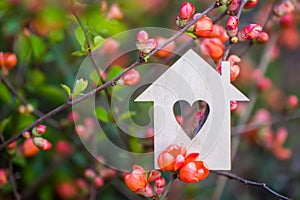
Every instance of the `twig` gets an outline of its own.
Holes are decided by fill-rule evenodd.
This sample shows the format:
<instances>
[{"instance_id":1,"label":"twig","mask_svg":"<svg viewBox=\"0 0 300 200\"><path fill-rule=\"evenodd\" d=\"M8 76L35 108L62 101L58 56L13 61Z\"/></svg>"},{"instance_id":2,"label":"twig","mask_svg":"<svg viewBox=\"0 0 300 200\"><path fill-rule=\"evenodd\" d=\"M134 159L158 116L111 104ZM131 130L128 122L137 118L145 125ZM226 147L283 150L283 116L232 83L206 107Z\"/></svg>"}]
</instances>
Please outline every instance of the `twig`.
<instances>
[{"instance_id":1,"label":"twig","mask_svg":"<svg viewBox=\"0 0 300 200\"><path fill-rule=\"evenodd\" d=\"M186 25L163 43L147 55L143 57L138 58L137 60L119 74L109 81L96 88L84 95L73 100L69 100L65 103L57 107L41 117L17 134L13 136L0 145L0 150L4 149L8 144L22 137L22 133L30 130L44 121L71 106L79 103L90 97L103 90L111 86L117 85L116 84L116 82L125 74L132 69L138 66L143 63L161 49L180 36L191 26L200 18L205 15L212 10L217 6L215 2L213 5L212 5L204 11L203 11L201 15L187 23Z\"/></svg>"},{"instance_id":2,"label":"twig","mask_svg":"<svg viewBox=\"0 0 300 200\"><path fill-rule=\"evenodd\" d=\"M83 25L80 19L74 10L72 10L72 13L76 19L79 25L79 26L82 30L84 34L85 39L87 44L87 54L91 61L94 68L98 75L102 85L103 84L105 83L105 82L101 74L100 69L96 62L92 52L90 41L87 34L87 31ZM108 90L104 88L105 94L107 98L108 103L112 102L111 101L111 95L110 95Z\"/></svg>"},{"instance_id":3,"label":"twig","mask_svg":"<svg viewBox=\"0 0 300 200\"><path fill-rule=\"evenodd\" d=\"M216 23L220 20L227 15L227 8L226 10L218 15L212 20L214 24L215 23Z\"/></svg>"},{"instance_id":4,"label":"twig","mask_svg":"<svg viewBox=\"0 0 300 200\"><path fill-rule=\"evenodd\" d=\"M171 186L176 179L177 178L177 174L172 174L171 179L170 179L166 188L159 199L160 200L164 200L166 197L171 187Z\"/></svg>"},{"instance_id":5,"label":"twig","mask_svg":"<svg viewBox=\"0 0 300 200\"><path fill-rule=\"evenodd\" d=\"M9 178L12 188L14 196L16 200L20 200L21 198L19 193L18 192L14 176L13 167L12 158L9 158Z\"/></svg>"},{"instance_id":6,"label":"twig","mask_svg":"<svg viewBox=\"0 0 300 200\"><path fill-rule=\"evenodd\" d=\"M274 195L280 199L288 200L292 200L292 198L287 197L278 193L273 190L265 183L257 182L249 180L243 178L230 173L228 173L217 171L211 171L212 173L226 177L233 180L236 180L244 184L249 185L256 187L257 187L261 188Z\"/></svg>"},{"instance_id":7,"label":"twig","mask_svg":"<svg viewBox=\"0 0 300 200\"><path fill-rule=\"evenodd\" d=\"M20 100L23 105L27 105L30 104L28 100L19 94L14 86L0 73L0 78L5 86L6 86L13 95ZM62 128L61 127L60 124L56 121L50 118L46 120L50 125L58 129ZM44 115L41 111L36 108L34 108L33 112L36 116L40 117Z\"/></svg>"},{"instance_id":8,"label":"twig","mask_svg":"<svg viewBox=\"0 0 300 200\"><path fill-rule=\"evenodd\" d=\"M222 58L222 59L224 62L227 58L231 49L235 43L231 42L231 41L230 39L225 49L224 54ZM242 3L241 1L240 6L237 12L236 17L239 19L241 15L242 11L242 10L244 6L247 2L249 0L242 0Z\"/></svg>"}]
</instances>

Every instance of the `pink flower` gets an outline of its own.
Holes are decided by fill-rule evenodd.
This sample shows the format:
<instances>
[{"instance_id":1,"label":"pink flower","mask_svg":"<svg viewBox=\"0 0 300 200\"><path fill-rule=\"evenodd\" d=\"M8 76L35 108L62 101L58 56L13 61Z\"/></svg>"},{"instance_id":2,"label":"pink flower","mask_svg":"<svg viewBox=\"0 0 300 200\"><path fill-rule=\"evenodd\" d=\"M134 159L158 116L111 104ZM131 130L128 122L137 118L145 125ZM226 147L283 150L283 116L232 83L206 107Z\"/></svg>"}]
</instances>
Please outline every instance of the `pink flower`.
<instances>
[{"instance_id":1,"label":"pink flower","mask_svg":"<svg viewBox=\"0 0 300 200\"><path fill-rule=\"evenodd\" d=\"M254 24L250 24L246 26L238 32L238 40L241 42L245 41L250 40L256 39L259 35L260 31L261 33L262 27L260 25Z\"/></svg>"},{"instance_id":2,"label":"pink flower","mask_svg":"<svg viewBox=\"0 0 300 200\"><path fill-rule=\"evenodd\" d=\"M213 29L210 35L208 36L211 38L218 38L223 42L227 41L228 39L228 35L227 35L225 30L223 26L216 24L214 24L213 27Z\"/></svg>"},{"instance_id":3,"label":"pink flower","mask_svg":"<svg viewBox=\"0 0 300 200\"><path fill-rule=\"evenodd\" d=\"M237 35L238 31L238 27L239 21L237 17L235 16L229 16L226 22L226 26L227 34L231 37L233 37Z\"/></svg>"},{"instance_id":4,"label":"pink flower","mask_svg":"<svg viewBox=\"0 0 300 200\"><path fill-rule=\"evenodd\" d=\"M284 15L292 13L295 9L295 6L288 0L281 2L275 6L273 11L275 15L280 16L284 16Z\"/></svg>"},{"instance_id":5,"label":"pink flower","mask_svg":"<svg viewBox=\"0 0 300 200\"><path fill-rule=\"evenodd\" d=\"M195 8L193 4L189 2L184 2L181 6L179 13L180 18L183 19L188 19L192 17L195 11Z\"/></svg>"},{"instance_id":6,"label":"pink flower","mask_svg":"<svg viewBox=\"0 0 300 200\"><path fill-rule=\"evenodd\" d=\"M44 125L40 125L36 126L32 131L32 134L35 136L41 136L46 132L46 128L48 128Z\"/></svg>"},{"instance_id":7,"label":"pink flower","mask_svg":"<svg viewBox=\"0 0 300 200\"><path fill-rule=\"evenodd\" d=\"M283 160L287 159L291 157L292 151L289 149L282 146L286 140L288 135L288 132L286 128L281 127L281 128L278 129L272 145L271 150L278 159L282 159Z\"/></svg>"},{"instance_id":8,"label":"pink flower","mask_svg":"<svg viewBox=\"0 0 300 200\"><path fill-rule=\"evenodd\" d=\"M122 76L120 80L118 82L119 85L127 85L129 86L137 84L140 80L140 75L138 71L134 69L129 70L126 74Z\"/></svg>"},{"instance_id":9,"label":"pink flower","mask_svg":"<svg viewBox=\"0 0 300 200\"><path fill-rule=\"evenodd\" d=\"M266 43L269 39L269 34L265 32L260 32L257 38L257 42L260 43Z\"/></svg>"},{"instance_id":10,"label":"pink flower","mask_svg":"<svg viewBox=\"0 0 300 200\"><path fill-rule=\"evenodd\" d=\"M104 185L104 181L100 176L96 176L93 181L94 185L98 188L102 187Z\"/></svg>"},{"instance_id":11,"label":"pink flower","mask_svg":"<svg viewBox=\"0 0 300 200\"><path fill-rule=\"evenodd\" d=\"M72 147L68 142L61 140L59 140L56 144L55 149L56 153L60 155L68 155L72 153Z\"/></svg>"},{"instance_id":12,"label":"pink flower","mask_svg":"<svg viewBox=\"0 0 300 200\"><path fill-rule=\"evenodd\" d=\"M296 109L297 108L299 103L298 98L296 95L290 95L289 97L288 95L287 101L288 107L291 109Z\"/></svg>"},{"instance_id":13,"label":"pink flower","mask_svg":"<svg viewBox=\"0 0 300 200\"><path fill-rule=\"evenodd\" d=\"M6 182L8 182L6 173L4 169L0 169L0 188L5 185L8 183Z\"/></svg>"},{"instance_id":14,"label":"pink flower","mask_svg":"<svg viewBox=\"0 0 300 200\"><path fill-rule=\"evenodd\" d=\"M152 170L149 175L148 178L147 182L148 181L149 182L155 181L157 179L161 177L161 172L156 170Z\"/></svg>"},{"instance_id":15,"label":"pink flower","mask_svg":"<svg viewBox=\"0 0 300 200\"><path fill-rule=\"evenodd\" d=\"M181 163L181 158L185 156L186 152L186 148L182 146L179 147L178 145L174 144L172 145L170 145L165 151L161 152L158 158L158 165L162 171L169 171L173 172L177 170L178 168L179 163Z\"/></svg>"},{"instance_id":16,"label":"pink flower","mask_svg":"<svg viewBox=\"0 0 300 200\"><path fill-rule=\"evenodd\" d=\"M114 3L114 5L113 3L109 10L107 16L108 19L117 19L119 20L123 18L123 13L120 8L118 4Z\"/></svg>"}]
</instances>

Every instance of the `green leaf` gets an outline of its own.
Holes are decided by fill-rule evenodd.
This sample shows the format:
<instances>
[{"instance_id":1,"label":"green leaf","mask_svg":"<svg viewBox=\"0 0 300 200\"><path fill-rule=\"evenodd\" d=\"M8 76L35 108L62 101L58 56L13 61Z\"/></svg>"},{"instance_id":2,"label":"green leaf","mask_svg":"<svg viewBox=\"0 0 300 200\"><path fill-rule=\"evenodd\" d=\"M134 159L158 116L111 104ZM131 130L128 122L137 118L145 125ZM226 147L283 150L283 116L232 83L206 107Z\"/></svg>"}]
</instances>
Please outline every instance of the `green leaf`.
<instances>
[{"instance_id":1,"label":"green leaf","mask_svg":"<svg viewBox=\"0 0 300 200\"><path fill-rule=\"evenodd\" d=\"M77 40L77 42L78 42L80 46L84 46L86 43L86 41L84 33L82 29L80 28L82 27L77 27L75 31L75 36Z\"/></svg>"},{"instance_id":2,"label":"green leaf","mask_svg":"<svg viewBox=\"0 0 300 200\"><path fill-rule=\"evenodd\" d=\"M103 37L99 36L95 36L93 40L93 43L91 49L92 51L97 49L103 45L105 40Z\"/></svg>"},{"instance_id":3,"label":"green leaf","mask_svg":"<svg viewBox=\"0 0 300 200\"><path fill-rule=\"evenodd\" d=\"M21 64L26 66L29 62L32 55L32 50L31 46L30 41L27 37L23 35L19 35L17 38L14 48L15 53L16 52L18 60L18 63L22 63Z\"/></svg>"},{"instance_id":4,"label":"green leaf","mask_svg":"<svg viewBox=\"0 0 300 200\"><path fill-rule=\"evenodd\" d=\"M51 103L55 102L59 102L60 103L65 101L65 95L60 88L52 86L53 85L41 85L40 87L36 88L36 91L40 96L46 98L44 99L49 99L50 96L51 98Z\"/></svg>"},{"instance_id":5,"label":"green leaf","mask_svg":"<svg viewBox=\"0 0 300 200\"><path fill-rule=\"evenodd\" d=\"M71 90L67 85L61 84L61 86L67 94L69 98L71 95Z\"/></svg>"},{"instance_id":6,"label":"green leaf","mask_svg":"<svg viewBox=\"0 0 300 200\"><path fill-rule=\"evenodd\" d=\"M193 38L197 38L197 36L192 32L185 31L187 32L184 33L192 37Z\"/></svg>"},{"instance_id":7,"label":"green leaf","mask_svg":"<svg viewBox=\"0 0 300 200\"><path fill-rule=\"evenodd\" d=\"M0 122L0 133L4 133L3 132L8 124L10 123L11 119L11 117L7 117L9 118L6 118Z\"/></svg>"},{"instance_id":8,"label":"green leaf","mask_svg":"<svg viewBox=\"0 0 300 200\"><path fill-rule=\"evenodd\" d=\"M31 44L31 46L33 50L33 54L34 58L40 61L42 60L46 50L46 45L44 41L38 37L34 35L30 35L29 40L30 38Z\"/></svg>"},{"instance_id":9,"label":"green leaf","mask_svg":"<svg viewBox=\"0 0 300 200\"><path fill-rule=\"evenodd\" d=\"M109 117L107 112L103 107L99 106L95 109L95 112L98 119L104 122L109 122Z\"/></svg>"},{"instance_id":10,"label":"green leaf","mask_svg":"<svg viewBox=\"0 0 300 200\"><path fill-rule=\"evenodd\" d=\"M73 89L72 96L75 97L82 94L81 92L85 90L88 85L88 81L87 80L79 79L78 81L77 79L75 85Z\"/></svg>"},{"instance_id":11,"label":"green leaf","mask_svg":"<svg viewBox=\"0 0 300 200\"><path fill-rule=\"evenodd\" d=\"M45 74L39 70L37 69L33 69L35 70L30 71L30 77L29 75L31 82L32 86L36 86L34 87L40 86L44 83L46 78L45 79Z\"/></svg>"},{"instance_id":12,"label":"green leaf","mask_svg":"<svg viewBox=\"0 0 300 200\"><path fill-rule=\"evenodd\" d=\"M72 52L71 56L72 55L73 56L78 56L78 57L82 56L87 55L87 51L84 51L80 50L82 51L78 51Z\"/></svg>"},{"instance_id":13,"label":"green leaf","mask_svg":"<svg viewBox=\"0 0 300 200\"><path fill-rule=\"evenodd\" d=\"M25 167L26 165L26 159L24 157L20 156L14 156L13 159L13 163L22 167Z\"/></svg>"},{"instance_id":14,"label":"green leaf","mask_svg":"<svg viewBox=\"0 0 300 200\"><path fill-rule=\"evenodd\" d=\"M10 95L10 91L8 90L6 86L4 86L1 82L0 84L0 92L1 90L0 95L0 99L4 101L6 103L10 105L12 104L12 96Z\"/></svg>"},{"instance_id":15,"label":"green leaf","mask_svg":"<svg viewBox=\"0 0 300 200\"><path fill-rule=\"evenodd\" d=\"M107 78L109 80L110 80L122 72L124 70L119 66L115 66L111 67L111 68L108 73Z\"/></svg>"}]
</instances>

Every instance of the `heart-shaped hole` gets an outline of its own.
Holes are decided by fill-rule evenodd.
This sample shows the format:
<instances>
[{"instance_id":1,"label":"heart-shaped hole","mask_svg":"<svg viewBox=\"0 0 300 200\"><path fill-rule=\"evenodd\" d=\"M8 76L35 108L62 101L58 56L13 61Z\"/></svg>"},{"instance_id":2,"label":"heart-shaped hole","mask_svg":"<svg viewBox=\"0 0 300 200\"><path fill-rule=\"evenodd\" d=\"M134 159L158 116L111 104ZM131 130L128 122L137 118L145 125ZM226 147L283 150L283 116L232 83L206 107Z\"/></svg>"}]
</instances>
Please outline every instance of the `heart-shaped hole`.
<instances>
[{"instance_id":1,"label":"heart-shaped hole","mask_svg":"<svg viewBox=\"0 0 300 200\"><path fill-rule=\"evenodd\" d=\"M203 126L209 114L209 105L204 101L199 100L195 102L194 102L192 106L186 101L182 100L180 100L175 103L173 107L173 112L178 124L179 124L188 137L192 139L200 130Z\"/></svg>"}]
</instances>

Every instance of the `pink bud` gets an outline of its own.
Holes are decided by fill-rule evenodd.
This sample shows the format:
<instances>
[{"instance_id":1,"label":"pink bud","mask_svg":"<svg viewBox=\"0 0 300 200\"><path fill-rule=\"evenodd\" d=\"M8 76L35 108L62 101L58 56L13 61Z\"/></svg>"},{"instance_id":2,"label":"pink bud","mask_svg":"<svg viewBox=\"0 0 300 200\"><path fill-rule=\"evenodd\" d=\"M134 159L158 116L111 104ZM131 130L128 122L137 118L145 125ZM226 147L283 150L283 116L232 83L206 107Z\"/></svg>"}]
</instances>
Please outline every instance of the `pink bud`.
<instances>
[{"instance_id":1,"label":"pink bud","mask_svg":"<svg viewBox=\"0 0 300 200\"><path fill-rule=\"evenodd\" d=\"M243 8L246 9L250 9L254 7L258 4L258 0L249 0L244 6Z\"/></svg>"},{"instance_id":2,"label":"pink bud","mask_svg":"<svg viewBox=\"0 0 300 200\"><path fill-rule=\"evenodd\" d=\"M56 153L60 155L67 155L71 154L72 150L72 147L69 143L65 141L59 140L56 144L55 149Z\"/></svg>"},{"instance_id":3,"label":"pink bud","mask_svg":"<svg viewBox=\"0 0 300 200\"><path fill-rule=\"evenodd\" d=\"M259 81L258 79L257 86L258 90L263 91L264 91L270 88L272 84L271 80L268 78L265 77L261 78Z\"/></svg>"},{"instance_id":4,"label":"pink bud","mask_svg":"<svg viewBox=\"0 0 300 200\"><path fill-rule=\"evenodd\" d=\"M243 41L256 39L261 31L262 29L263 28L259 25L255 24L250 24L246 26L243 29L238 32L238 37L239 41L243 42Z\"/></svg>"},{"instance_id":5,"label":"pink bud","mask_svg":"<svg viewBox=\"0 0 300 200\"><path fill-rule=\"evenodd\" d=\"M6 182L8 182L6 173L4 169L0 169L0 188L5 185L8 183Z\"/></svg>"},{"instance_id":6,"label":"pink bud","mask_svg":"<svg viewBox=\"0 0 300 200\"><path fill-rule=\"evenodd\" d=\"M212 33L213 29L213 24L212 20L208 17L206 16L201 17L195 24L194 29L195 36L196 34L199 37L207 37Z\"/></svg>"},{"instance_id":7,"label":"pink bud","mask_svg":"<svg viewBox=\"0 0 300 200\"><path fill-rule=\"evenodd\" d=\"M76 129L76 133L80 136L85 136L87 132L86 127L82 125L78 125L74 128Z\"/></svg>"},{"instance_id":8,"label":"pink bud","mask_svg":"<svg viewBox=\"0 0 300 200\"><path fill-rule=\"evenodd\" d=\"M230 68L230 81L233 82L238 76L240 72L240 67L237 65L232 65Z\"/></svg>"},{"instance_id":9,"label":"pink bud","mask_svg":"<svg viewBox=\"0 0 300 200\"><path fill-rule=\"evenodd\" d=\"M26 131L23 133L23 137L26 139L29 139L31 135L30 132Z\"/></svg>"},{"instance_id":10,"label":"pink bud","mask_svg":"<svg viewBox=\"0 0 300 200\"><path fill-rule=\"evenodd\" d=\"M260 43L265 43L269 40L269 36L268 33L264 32L260 32L257 38L257 42Z\"/></svg>"},{"instance_id":11,"label":"pink bud","mask_svg":"<svg viewBox=\"0 0 300 200\"><path fill-rule=\"evenodd\" d=\"M159 178L155 181L154 186L154 190L157 195L162 194L164 190L164 188L166 184L166 183L165 179L161 177L162 178Z\"/></svg>"},{"instance_id":12,"label":"pink bud","mask_svg":"<svg viewBox=\"0 0 300 200\"><path fill-rule=\"evenodd\" d=\"M69 113L67 117L68 117L69 121L74 122L78 121L80 116L79 117L79 113L75 111L73 111Z\"/></svg>"},{"instance_id":13,"label":"pink bud","mask_svg":"<svg viewBox=\"0 0 300 200\"><path fill-rule=\"evenodd\" d=\"M234 29L238 28L239 20L236 16L229 16L226 22L226 29L230 30L234 30Z\"/></svg>"},{"instance_id":14,"label":"pink bud","mask_svg":"<svg viewBox=\"0 0 300 200\"><path fill-rule=\"evenodd\" d=\"M227 59L227 61L229 61L231 66L232 65L233 65L237 63L241 62L241 58L239 56L235 55L230 55Z\"/></svg>"},{"instance_id":15,"label":"pink bud","mask_svg":"<svg viewBox=\"0 0 300 200\"><path fill-rule=\"evenodd\" d=\"M233 111L237 109L238 107L238 102L236 101L230 101L230 110Z\"/></svg>"},{"instance_id":16,"label":"pink bud","mask_svg":"<svg viewBox=\"0 0 300 200\"><path fill-rule=\"evenodd\" d=\"M147 182L145 189L141 192L141 196L142 195L146 197L153 197L153 191L151 185L148 183Z\"/></svg>"},{"instance_id":17,"label":"pink bud","mask_svg":"<svg viewBox=\"0 0 300 200\"><path fill-rule=\"evenodd\" d=\"M115 169L109 168L104 168L100 170L100 174L102 178L103 176L103 179L107 179L113 177L117 174L117 171Z\"/></svg>"},{"instance_id":18,"label":"pink bud","mask_svg":"<svg viewBox=\"0 0 300 200\"><path fill-rule=\"evenodd\" d=\"M287 0L285 1L284 1L280 3L275 6L273 11L275 15L279 16L283 16L287 14L291 13L295 10L295 6L288 0Z\"/></svg>"},{"instance_id":19,"label":"pink bud","mask_svg":"<svg viewBox=\"0 0 300 200\"><path fill-rule=\"evenodd\" d=\"M183 117L179 115L176 115L175 117L178 124L181 125L183 122Z\"/></svg>"},{"instance_id":20,"label":"pink bud","mask_svg":"<svg viewBox=\"0 0 300 200\"><path fill-rule=\"evenodd\" d=\"M134 69L133 69L129 71L124 75L123 75L119 81L118 82L119 85L133 85L137 84L140 80L140 75L138 71Z\"/></svg>"},{"instance_id":21,"label":"pink bud","mask_svg":"<svg viewBox=\"0 0 300 200\"><path fill-rule=\"evenodd\" d=\"M298 107L298 102L299 104L298 97L295 95L291 95L289 96L288 97L287 102L288 106L290 109L294 109Z\"/></svg>"},{"instance_id":22,"label":"pink bud","mask_svg":"<svg viewBox=\"0 0 300 200\"><path fill-rule=\"evenodd\" d=\"M230 12L235 13L238 9L240 6L241 0L228 0L227 3L227 8Z\"/></svg>"},{"instance_id":23,"label":"pink bud","mask_svg":"<svg viewBox=\"0 0 300 200\"><path fill-rule=\"evenodd\" d=\"M108 19L115 19L119 20L123 18L123 13L120 8L118 4L114 3L114 5L113 3L109 10L107 16Z\"/></svg>"},{"instance_id":24,"label":"pink bud","mask_svg":"<svg viewBox=\"0 0 300 200\"><path fill-rule=\"evenodd\" d=\"M96 176L94 179L94 181L93 181L95 186L98 188L102 187L104 185L104 181L103 180L100 176Z\"/></svg>"},{"instance_id":25,"label":"pink bud","mask_svg":"<svg viewBox=\"0 0 300 200\"><path fill-rule=\"evenodd\" d=\"M149 39L149 35L146 31L142 30L138 32L136 40L137 44L145 44L147 43Z\"/></svg>"},{"instance_id":26,"label":"pink bud","mask_svg":"<svg viewBox=\"0 0 300 200\"><path fill-rule=\"evenodd\" d=\"M187 19L191 18L195 11L195 8L193 4L189 2L184 2L181 6L180 10L179 15L181 19Z\"/></svg>"},{"instance_id":27,"label":"pink bud","mask_svg":"<svg viewBox=\"0 0 300 200\"><path fill-rule=\"evenodd\" d=\"M150 175L149 173L148 180L146 181L150 182L154 181L159 178L161 177L161 172L156 170L151 170Z\"/></svg>"},{"instance_id":28,"label":"pink bud","mask_svg":"<svg viewBox=\"0 0 300 200\"><path fill-rule=\"evenodd\" d=\"M293 27L296 21L295 16L292 14L287 14L283 16L282 16L280 20L280 24L284 27L288 28L289 27Z\"/></svg>"},{"instance_id":29,"label":"pink bud","mask_svg":"<svg viewBox=\"0 0 300 200\"><path fill-rule=\"evenodd\" d=\"M52 146L52 144L47 140L43 138L39 137L35 137L34 139L33 137L33 144L37 147L42 150L50 150Z\"/></svg>"},{"instance_id":30,"label":"pink bud","mask_svg":"<svg viewBox=\"0 0 300 200\"><path fill-rule=\"evenodd\" d=\"M96 176L96 174L94 170L93 169L87 168L84 172L84 176L89 179L94 179Z\"/></svg>"},{"instance_id":31,"label":"pink bud","mask_svg":"<svg viewBox=\"0 0 300 200\"><path fill-rule=\"evenodd\" d=\"M46 132L46 128L48 128L44 125L40 125L36 126L32 131L32 134L36 136L40 136L44 134Z\"/></svg>"}]
</instances>

